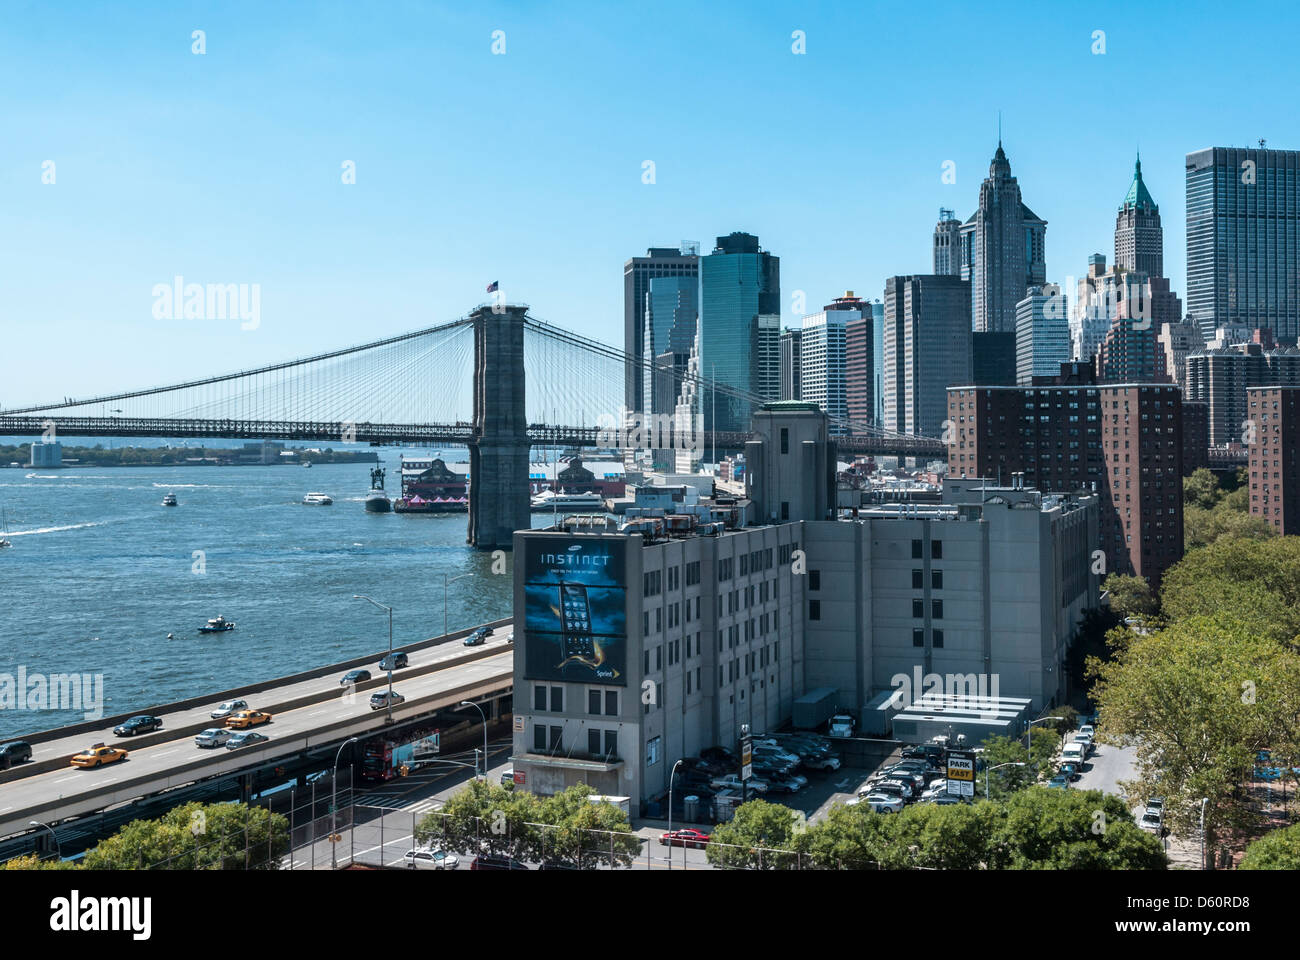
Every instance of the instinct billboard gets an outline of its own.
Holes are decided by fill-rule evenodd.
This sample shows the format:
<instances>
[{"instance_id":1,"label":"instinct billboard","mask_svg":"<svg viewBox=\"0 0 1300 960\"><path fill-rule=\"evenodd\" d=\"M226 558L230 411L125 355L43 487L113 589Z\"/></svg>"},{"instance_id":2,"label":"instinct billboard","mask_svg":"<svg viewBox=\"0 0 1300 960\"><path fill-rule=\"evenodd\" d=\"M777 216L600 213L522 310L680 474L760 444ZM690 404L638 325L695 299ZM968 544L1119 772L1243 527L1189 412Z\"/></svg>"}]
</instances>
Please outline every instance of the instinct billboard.
<instances>
[{"instance_id":1,"label":"instinct billboard","mask_svg":"<svg viewBox=\"0 0 1300 960\"><path fill-rule=\"evenodd\" d=\"M625 540L621 538L543 536L525 538L525 626L526 633L525 678L626 686L627 628L626 619Z\"/></svg>"}]
</instances>

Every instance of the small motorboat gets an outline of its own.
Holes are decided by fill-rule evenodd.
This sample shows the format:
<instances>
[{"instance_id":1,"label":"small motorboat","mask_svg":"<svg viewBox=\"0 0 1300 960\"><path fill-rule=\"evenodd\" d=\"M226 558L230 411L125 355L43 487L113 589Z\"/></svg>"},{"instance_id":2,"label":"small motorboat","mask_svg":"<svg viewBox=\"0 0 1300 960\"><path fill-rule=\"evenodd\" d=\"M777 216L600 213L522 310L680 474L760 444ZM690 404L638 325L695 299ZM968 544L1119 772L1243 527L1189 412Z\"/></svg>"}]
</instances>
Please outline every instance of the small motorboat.
<instances>
[{"instance_id":1,"label":"small motorboat","mask_svg":"<svg viewBox=\"0 0 1300 960\"><path fill-rule=\"evenodd\" d=\"M218 615L217 617L209 619L205 625L199 628L199 633L208 633L225 632L235 629L236 623L226 620L224 616Z\"/></svg>"},{"instance_id":2,"label":"small motorboat","mask_svg":"<svg viewBox=\"0 0 1300 960\"><path fill-rule=\"evenodd\" d=\"M312 462L308 460L309 461L303 461L302 466L304 468L312 468Z\"/></svg>"},{"instance_id":3,"label":"small motorboat","mask_svg":"<svg viewBox=\"0 0 1300 960\"><path fill-rule=\"evenodd\" d=\"M329 505L333 503L332 499L328 494L317 492L312 492L305 495L302 502L306 505Z\"/></svg>"},{"instance_id":4,"label":"small motorboat","mask_svg":"<svg viewBox=\"0 0 1300 960\"><path fill-rule=\"evenodd\" d=\"M172 492L164 496L162 503L163 506L173 507L177 506L177 498Z\"/></svg>"}]
</instances>

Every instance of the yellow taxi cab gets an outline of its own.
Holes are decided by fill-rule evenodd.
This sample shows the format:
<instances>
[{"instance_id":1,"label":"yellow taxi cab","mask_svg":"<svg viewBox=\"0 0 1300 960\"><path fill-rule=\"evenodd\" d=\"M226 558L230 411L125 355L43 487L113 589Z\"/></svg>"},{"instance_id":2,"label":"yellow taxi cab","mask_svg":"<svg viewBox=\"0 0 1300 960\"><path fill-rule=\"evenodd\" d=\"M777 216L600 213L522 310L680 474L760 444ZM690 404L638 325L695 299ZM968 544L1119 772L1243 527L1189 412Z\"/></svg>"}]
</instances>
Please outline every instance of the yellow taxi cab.
<instances>
[{"instance_id":1,"label":"yellow taxi cab","mask_svg":"<svg viewBox=\"0 0 1300 960\"><path fill-rule=\"evenodd\" d=\"M86 768L100 766L122 760L127 756L128 751L118 748L107 746L103 743L97 743L71 758L71 765Z\"/></svg>"},{"instance_id":2,"label":"yellow taxi cab","mask_svg":"<svg viewBox=\"0 0 1300 960\"><path fill-rule=\"evenodd\" d=\"M227 727L234 729L246 729L269 722L273 718L270 714L256 710L242 710L233 714L226 719Z\"/></svg>"}]
</instances>

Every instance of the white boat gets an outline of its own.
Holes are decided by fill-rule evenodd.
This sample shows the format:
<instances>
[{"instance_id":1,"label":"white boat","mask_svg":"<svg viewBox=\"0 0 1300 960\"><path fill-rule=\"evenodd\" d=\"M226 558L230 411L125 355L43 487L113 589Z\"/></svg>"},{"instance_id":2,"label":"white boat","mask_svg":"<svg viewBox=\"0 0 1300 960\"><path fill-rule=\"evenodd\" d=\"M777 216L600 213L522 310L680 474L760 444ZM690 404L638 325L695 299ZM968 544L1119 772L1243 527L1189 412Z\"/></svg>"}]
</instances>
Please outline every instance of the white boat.
<instances>
[{"instance_id":1,"label":"white boat","mask_svg":"<svg viewBox=\"0 0 1300 960\"><path fill-rule=\"evenodd\" d=\"M556 510L562 512L603 511L605 509L603 496L594 492L578 493L567 493L562 490L557 493L550 490L545 490L531 498L530 504L533 511Z\"/></svg>"},{"instance_id":2,"label":"white boat","mask_svg":"<svg viewBox=\"0 0 1300 960\"><path fill-rule=\"evenodd\" d=\"M7 523L7 517L2 507L0 509L0 548L12 547L12 541L8 538Z\"/></svg>"},{"instance_id":3,"label":"white boat","mask_svg":"<svg viewBox=\"0 0 1300 960\"><path fill-rule=\"evenodd\" d=\"M209 619L205 625L198 628L200 633L211 633L226 632L235 629L235 623L227 620L221 614L216 617Z\"/></svg>"},{"instance_id":4,"label":"white boat","mask_svg":"<svg viewBox=\"0 0 1300 960\"><path fill-rule=\"evenodd\" d=\"M306 505L329 505L333 503L332 497L324 493L312 492L305 495L302 502Z\"/></svg>"},{"instance_id":5,"label":"white boat","mask_svg":"<svg viewBox=\"0 0 1300 960\"><path fill-rule=\"evenodd\" d=\"M172 507L177 506L177 499L174 493L169 493L163 497L162 506L170 506Z\"/></svg>"},{"instance_id":6,"label":"white boat","mask_svg":"<svg viewBox=\"0 0 1300 960\"><path fill-rule=\"evenodd\" d=\"M384 479L386 471L380 467L376 467L370 470L371 486L364 501L365 512L380 513L392 512L392 503L384 491Z\"/></svg>"},{"instance_id":7,"label":"white boat","mask_svg":"<svg viewBox=\"0 0 1300 960\"><path fill-rule=\"evenodd\" d=\"M311 461L303 461L302 466L305 468L309 468L313 465Z\"/></svg>"}]
</instances>

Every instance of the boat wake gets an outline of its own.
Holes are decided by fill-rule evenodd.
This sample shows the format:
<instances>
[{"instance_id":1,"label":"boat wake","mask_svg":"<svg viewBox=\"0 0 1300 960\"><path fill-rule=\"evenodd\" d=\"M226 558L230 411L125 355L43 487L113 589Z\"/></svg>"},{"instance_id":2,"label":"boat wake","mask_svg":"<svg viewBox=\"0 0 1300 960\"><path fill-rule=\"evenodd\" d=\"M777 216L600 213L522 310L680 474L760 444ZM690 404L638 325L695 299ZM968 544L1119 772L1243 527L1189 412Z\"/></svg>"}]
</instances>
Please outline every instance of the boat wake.
<instances>
[{"instance_id":1,"label":"boat wake","mask_svg":"<svg viewBox=\"0 0 1300 960\"><path fill-rule=\"evenodd\" d=\"M52 533L61 532L104 525L106 521L99 521L68 525L48 527L29 530L18 530L10 531L8 535L12 537Z\"/></svg>"}]
</instances>

